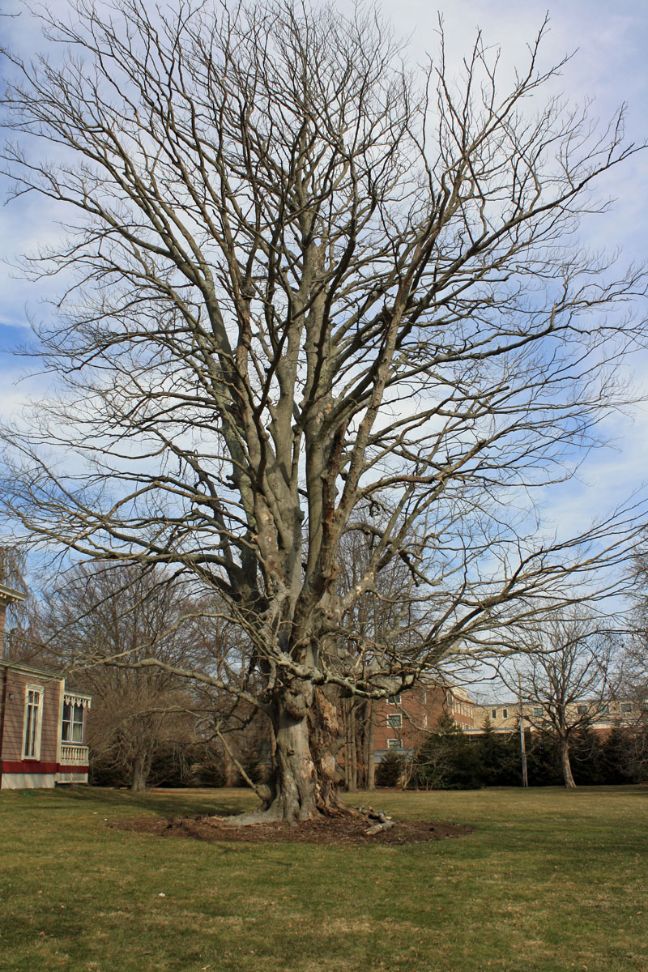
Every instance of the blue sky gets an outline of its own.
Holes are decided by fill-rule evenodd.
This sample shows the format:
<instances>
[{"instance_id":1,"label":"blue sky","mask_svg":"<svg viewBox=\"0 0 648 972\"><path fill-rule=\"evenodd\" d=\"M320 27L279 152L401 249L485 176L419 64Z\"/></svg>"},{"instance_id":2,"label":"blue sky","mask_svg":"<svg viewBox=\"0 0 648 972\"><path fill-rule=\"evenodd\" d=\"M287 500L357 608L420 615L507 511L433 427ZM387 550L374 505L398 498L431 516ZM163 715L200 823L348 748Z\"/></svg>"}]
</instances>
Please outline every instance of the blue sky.
<instances>
[{"instance_id":1,"label":"blue sky","mask_svg":"<svg viewBox=\"0 0 648 972\"><path fill-rule=\"evenodd\" d=\"M648 4L643 0L618 0L613 4L599 0L565 0L550 9L551 27L544 47L546 63L559 60L565 53L578 48L573 60L564 68L559 86L571 100L596 99L591 109L593 117L608 118L621 101L629 102L627 136L638 141L648 140L648 70L645 63L648 46ZM24 200L0 209L0 420L15 413L26 396L47 394L45 378L17 382L26 369L26 362L12 352L29 342L28 319L48 313L42 301L54 292L51 284L34 285L18 279L5 261L59 236L55 213L41 200ZM451 60L467 50L478 25L482 27L489 42L502 45L505 71L524 59L526 46L545 17L547 3L530 0L447 0L437 7L425 0L385 0L380 6L399 34L410 36L413 58L422 60L427 49L433 47L438 11L443 15ZM556 525L579 529L592 515L601 514L648 481L648 403L609 421L604 430L610 446L591 455L574 482L546 493L545 504L549 517ZM648 151L634 158L611 178L605 188L617 201L611 213L584 226L585 241L593 247L619 248L626 259L645 259L648 240ZM38 49L38 30L25 10L19 17L2 22L2 31L9 34L10 42L26 56ZM637 355L627 380L648 397L648 355ZM3 11L20 11L19 0L4 0ZM48 9L64 13L66 5L60 0L49 0ZM349 0L337 0L341 10L351 9ZM0 182L0 196L4 198L8 185Z\"/></svg>"}]
</instances>

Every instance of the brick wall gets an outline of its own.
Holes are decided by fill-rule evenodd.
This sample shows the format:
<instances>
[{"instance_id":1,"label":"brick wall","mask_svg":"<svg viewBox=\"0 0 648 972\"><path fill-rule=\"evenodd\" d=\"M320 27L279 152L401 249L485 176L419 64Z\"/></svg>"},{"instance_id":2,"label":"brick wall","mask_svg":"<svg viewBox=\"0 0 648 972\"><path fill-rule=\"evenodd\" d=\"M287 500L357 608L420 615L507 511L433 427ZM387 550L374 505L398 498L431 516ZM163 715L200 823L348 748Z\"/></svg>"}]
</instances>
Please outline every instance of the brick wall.
<instances>
[{"instance_id":1,"label":"brick wall","mask_svg":"<svg viewBox=\"0 0 648 972\"><path fill-rule=\"evenodd\" d=\"M417 750L429 733L436 728L444 712L448 713L463 730L477 725L480 717L479 707L458 691L454 692L440 685L420 685L406 692L376 704L373 731L373 752L382 752L392 748L404 750Z\"/></svg>"}]
</instances>

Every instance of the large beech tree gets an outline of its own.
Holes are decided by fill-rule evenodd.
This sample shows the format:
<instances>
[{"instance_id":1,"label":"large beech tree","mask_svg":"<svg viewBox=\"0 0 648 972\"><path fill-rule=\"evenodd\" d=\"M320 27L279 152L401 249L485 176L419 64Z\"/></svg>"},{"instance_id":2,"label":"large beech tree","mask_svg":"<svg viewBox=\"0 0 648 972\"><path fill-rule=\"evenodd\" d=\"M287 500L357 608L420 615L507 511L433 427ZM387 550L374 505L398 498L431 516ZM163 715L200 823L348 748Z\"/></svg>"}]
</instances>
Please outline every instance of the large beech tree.
<instances>
[{"instance_id":1,"label":"large beech tree","mask_svg":"<svg viewBox=\"0 0 648 972\"><path fill-rule=\"evenodd\" d=\"M335 807L334 769L326 741L337 730L326 686L334 693L371 699L404 689L454 651L474 655L511 640L514 627L579 597L593 567L613 566L628 548L632 514L620 513L579 537L551 537L529 513L530 494L568 476L577 450L592 443L597 422L622 399L608 364L632 348L643 331L626 313L645 284L639 272L618 272L576 247L578 215L604 208L591 187L636 149L623 143L621 115L603 132L551 94L556 68L542 66L542 28L509 86L498 79L499 55L478 36L457 71L446 64L441 34L429 66L410 71L405 53L376 15L276 0L255 5L180 2L159 8L133 0L94 6L81 0L63 24L42 15L51 56L26 63L7 51L4 123L17 134L4 153L17 190L60 204L66 242L29 260L32 273L62 273L65 294L38 332L48 371L60 378L60 390L40 406L38 421L5 430L7 471L0 497L32 540L61 546L84 558L149 565L193 579L201 603L238 630L236 656L226 667L177 670L237 694L266 713L273 735L275 774L265 813L298 820ZM356 533L368 551L351 587L339 581L340 543ZM354 625L358 601L392 596L384 627ZM411 583L387 596L379 578L396 564L406 567Z\"/></svg>"}]
</instances>

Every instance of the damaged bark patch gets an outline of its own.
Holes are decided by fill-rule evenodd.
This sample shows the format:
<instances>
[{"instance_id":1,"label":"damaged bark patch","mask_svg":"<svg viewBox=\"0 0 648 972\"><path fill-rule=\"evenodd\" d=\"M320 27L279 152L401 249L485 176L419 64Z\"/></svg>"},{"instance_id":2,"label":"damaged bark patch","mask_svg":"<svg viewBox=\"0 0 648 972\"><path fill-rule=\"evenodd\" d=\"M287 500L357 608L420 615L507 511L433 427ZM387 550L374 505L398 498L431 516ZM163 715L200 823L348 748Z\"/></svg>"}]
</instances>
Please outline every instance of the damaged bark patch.
<instances>
[{"instance_id":1,"label":"damaged bark patch","mask_svg":"<svg viewBox=\"0 0 648 972\"><path fill-rule=\"evenodd\" d=\"M315 819L291 824L284 822L270 822L241 827L232 826L226 818L205 816L172 818L167 820L145 817L116 822L112 826L122 830L165 837L183 837L212 842L269 843L288 842L339 845L402 845L462 837L474 832L471 826L443 822L417 821L390 821L387 829L378 822L378 828L367 825L375 822L364 816L350 815Z\"/></svg>"}]
</instances>

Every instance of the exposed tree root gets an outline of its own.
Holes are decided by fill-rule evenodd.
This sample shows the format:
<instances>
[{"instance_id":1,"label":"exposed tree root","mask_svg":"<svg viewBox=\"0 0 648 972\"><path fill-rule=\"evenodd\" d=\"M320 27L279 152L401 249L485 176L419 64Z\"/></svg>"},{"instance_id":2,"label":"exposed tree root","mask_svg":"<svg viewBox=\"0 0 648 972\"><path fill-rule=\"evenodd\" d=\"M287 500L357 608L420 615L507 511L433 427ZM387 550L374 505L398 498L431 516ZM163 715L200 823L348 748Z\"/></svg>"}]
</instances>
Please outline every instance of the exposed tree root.
<instances>
[{"instance_id":1,"label":"exposed tree root","mask_svg":"<svg viewBox=\"0 0 648 972\"><path fill-rule=\"evenodd\" d=\"M235 828L271 824L285 823L295 825L309 821L341 820L352 818L365 818L369 827L366 833L378 833L396 826L395 822L382 811L376 811L371 807L346 807L340 804L322 806L317 808L315 812L303 817L296 816L292 819L283 814L281 805L276 801L268 807L232 816L213 816L209 818L219 825Z\"/></svg>"}]
</instances>

